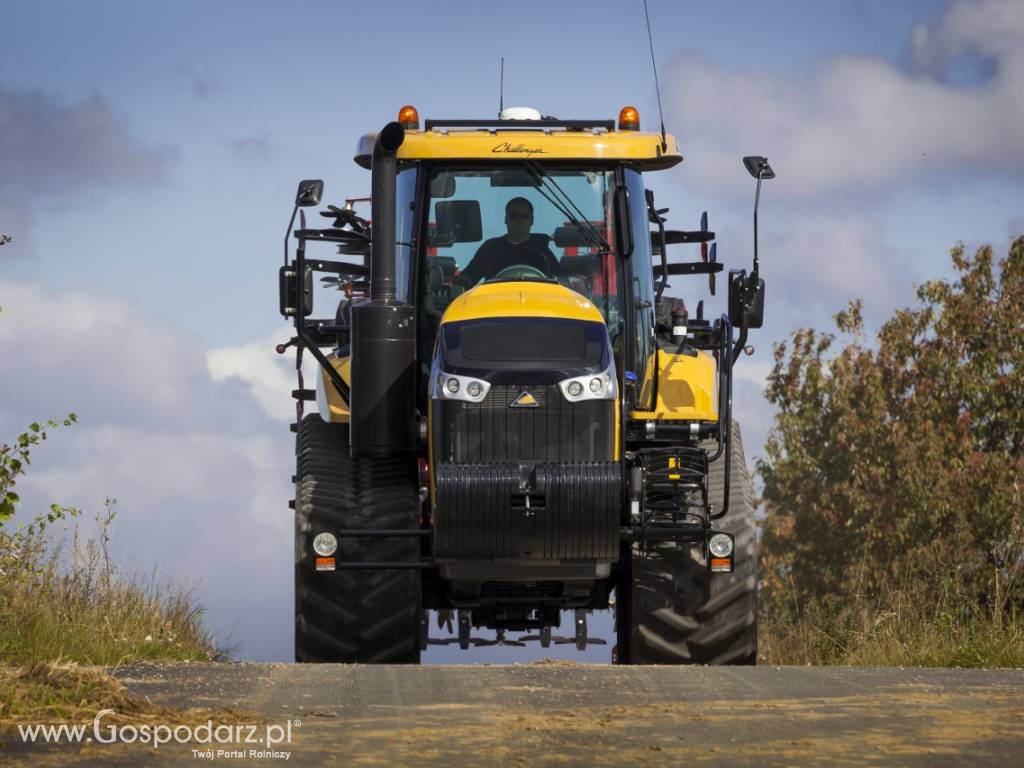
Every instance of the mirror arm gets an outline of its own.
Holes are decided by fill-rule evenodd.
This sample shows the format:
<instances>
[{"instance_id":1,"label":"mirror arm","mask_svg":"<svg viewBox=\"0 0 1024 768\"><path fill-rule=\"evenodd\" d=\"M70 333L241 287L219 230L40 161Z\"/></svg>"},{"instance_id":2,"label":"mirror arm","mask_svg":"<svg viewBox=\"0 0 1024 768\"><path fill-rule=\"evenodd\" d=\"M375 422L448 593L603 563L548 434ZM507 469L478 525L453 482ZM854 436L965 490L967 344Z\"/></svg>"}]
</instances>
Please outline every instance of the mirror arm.
<instances>
[{"instance_id":1,"label":"mirror arm","mask_svg":"<svg viewBox=\"0 0 1024 768\"><path fill-rule=\"evenodd\" d=\"M763 168L758 175L755 197L755 205L753 218L754 232L754 251L753 268L751 276L752 285L756 285L759 274L758 234L758 214L759 202L763 173Z\"/></svg>"},{"instance_id":2,"label":"mirror arm","mask_svg":"<svg viewBox=\"0 0 1024 768\"><path fill-rule=\"evenodd\" d=\"M298 203L293 208L293 209L286 232L284 239L284 266L288 267L288 246L289 240L299 208Z\"/></svg>"}]
</instances>

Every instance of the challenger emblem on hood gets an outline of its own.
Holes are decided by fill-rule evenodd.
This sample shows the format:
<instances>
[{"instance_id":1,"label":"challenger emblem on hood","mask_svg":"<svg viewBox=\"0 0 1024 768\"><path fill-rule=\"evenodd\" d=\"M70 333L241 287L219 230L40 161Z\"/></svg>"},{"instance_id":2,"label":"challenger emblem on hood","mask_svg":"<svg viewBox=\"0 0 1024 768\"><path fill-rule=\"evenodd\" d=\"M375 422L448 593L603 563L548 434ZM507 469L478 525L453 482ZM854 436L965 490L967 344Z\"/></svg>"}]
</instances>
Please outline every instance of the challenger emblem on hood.
<instances>
[{"instance_id":1,"label":"challenger emblem on hood","mask_svg":"<svg viewBox=\"0 0 1024 768\"><path fill-rule=\"evenodd\" d=\"M535 408L539 406L535 398L527 391L523 391L510 405L509 407L528 407Z\"/></svg>"}]
</instances>

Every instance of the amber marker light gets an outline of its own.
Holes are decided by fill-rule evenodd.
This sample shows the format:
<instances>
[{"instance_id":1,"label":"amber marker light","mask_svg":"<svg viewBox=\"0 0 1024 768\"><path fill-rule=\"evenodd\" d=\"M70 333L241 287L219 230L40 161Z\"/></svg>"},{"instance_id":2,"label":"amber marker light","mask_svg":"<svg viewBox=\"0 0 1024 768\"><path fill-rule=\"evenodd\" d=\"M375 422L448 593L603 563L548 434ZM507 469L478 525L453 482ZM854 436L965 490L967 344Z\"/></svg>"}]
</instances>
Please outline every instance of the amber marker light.
<instances>
[{"instance_id":1,"label":"amber marker light","mask_svg":"<svg viewBox=\"0 0 1024 768\"><path fill-rule=\"evenodd\" d=\"M620 111L618 122L618 126L619 130L639 130L640 124L639 114L636 108L632 106L625 106Z\"/></svg>"},{"instance_id":2,"label":"amber marker light","mask_svg":"<svg viewBox=\"0 0 1024 768\"><path fill-rule=\"evenodd\" d=\"M398 117L398 121L404 128L412 130L418 130L419 126L419 117L417 109L410 105L405 105L399 110Z\"/></svg>"}]
</instances>

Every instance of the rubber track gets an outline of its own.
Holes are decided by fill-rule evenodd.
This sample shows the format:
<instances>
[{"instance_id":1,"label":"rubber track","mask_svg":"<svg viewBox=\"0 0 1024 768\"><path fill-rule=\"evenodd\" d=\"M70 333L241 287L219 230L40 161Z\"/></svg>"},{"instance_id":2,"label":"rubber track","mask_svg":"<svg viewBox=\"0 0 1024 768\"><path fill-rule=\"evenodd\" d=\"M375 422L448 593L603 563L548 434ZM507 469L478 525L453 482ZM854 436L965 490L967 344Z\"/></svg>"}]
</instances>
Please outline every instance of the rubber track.
<instances>
[{"instance_id":1,"label":"rubber track","mask_svg":"<svg viewBox=\"0 0 1024 768\"><path fill-rule=\"evenodd\" d=\"M732 533L736 537L735 570L730 574L709 574L698 550L671 543L648 545L643 556L640 545L634 545L632 604L631 664L755 664L757 651L757 543L751 485L746 466L739 428L734 422L733 430L729 513L716 523L716 528ZM722 457L709 467L709 486L712 503L721 508L724 480L724 462Z\"/></svg>"},{"instance_id":2,"label":"rubber track","mask_svg":"<svg viewBox=\"0 0 1024 768\"><path fill-rule=\"evenodd\" d=\"M318 414L309 414L299 425L296 442L295 617L295 655L298 662L419 663L420 577L418 571L394 570L316 572L313 564L312 538L322 530L374 528L407 529L418 527L419 505L415 463L399 459L350 459L348 448L348 426L324 422ZM340 560L409 561L419 558L419 545L416 539L341 539L335 557Z\"/></svg>"}]
</instances>

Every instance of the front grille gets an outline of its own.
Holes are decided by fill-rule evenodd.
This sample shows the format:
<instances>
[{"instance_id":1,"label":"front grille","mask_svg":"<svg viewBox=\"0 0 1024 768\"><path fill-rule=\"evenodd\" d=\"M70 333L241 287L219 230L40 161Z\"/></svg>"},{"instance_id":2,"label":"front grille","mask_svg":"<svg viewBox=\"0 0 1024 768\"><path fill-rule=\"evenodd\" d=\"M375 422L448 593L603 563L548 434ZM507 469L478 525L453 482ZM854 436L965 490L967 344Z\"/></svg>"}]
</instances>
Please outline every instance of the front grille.
<instances>
[{"instance_id":1,"label":"front grille","mask_svg":"<svg viewBox=\"0 0 1024 768\"><path fill-rule=\"evenodd\" d=\"M493 385L482 403L443 400L437 401L437 461L457 463L569 463L613 460L614 452L614 400L591 400L575 403L566 402L557 385ZM525 390L539 403L535 408L510 407Z\"/></svg>"}]
</instances>

